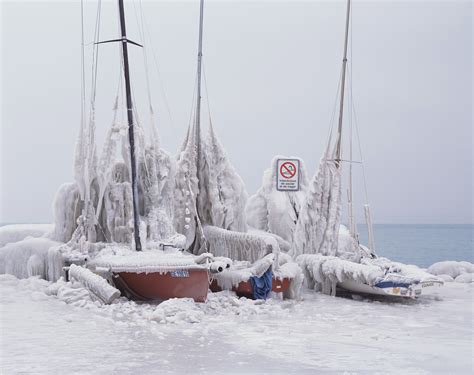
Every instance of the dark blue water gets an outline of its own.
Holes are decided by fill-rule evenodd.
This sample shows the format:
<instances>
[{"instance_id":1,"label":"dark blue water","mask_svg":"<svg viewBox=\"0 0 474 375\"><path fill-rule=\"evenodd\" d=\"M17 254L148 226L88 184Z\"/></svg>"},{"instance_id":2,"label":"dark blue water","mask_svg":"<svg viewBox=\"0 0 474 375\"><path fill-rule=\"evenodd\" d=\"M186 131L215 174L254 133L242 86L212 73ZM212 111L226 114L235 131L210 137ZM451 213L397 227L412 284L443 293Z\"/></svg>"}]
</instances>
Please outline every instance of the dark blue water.
<instances>
[{"instance_id":1,"label":"dark blue water","mask_svg":"<svg viewBox=\"0 0 474 375\"><path fill-rule=\"evenodd\" d=\"M379 224L374 226L375 242L376 252L379 256L383 256L395 261L409 264L413 264L423 267L427 267L436 262L446 260L453 260L474 262L473 245L473 241L474 225L409 225L387 224ZM359 226L361 244L367 244L367 232L365 226Z\"/></svg>"}]
</instances>

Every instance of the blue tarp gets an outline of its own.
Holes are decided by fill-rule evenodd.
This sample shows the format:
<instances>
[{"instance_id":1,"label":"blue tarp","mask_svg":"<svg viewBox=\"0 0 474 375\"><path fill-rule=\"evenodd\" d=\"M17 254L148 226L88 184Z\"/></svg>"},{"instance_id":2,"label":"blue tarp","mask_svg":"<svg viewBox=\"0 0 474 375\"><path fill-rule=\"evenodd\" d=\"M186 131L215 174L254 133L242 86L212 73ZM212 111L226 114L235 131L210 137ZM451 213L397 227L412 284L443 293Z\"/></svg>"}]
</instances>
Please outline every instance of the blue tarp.
<instances>
[{"instance_id":1,"label":"blue tarp","mask_svg":"<svg viewBox=\"0 0 474 375\"><path fill-rule=\"evenodd\" d=\"M271 266L261 277L252 276L250 279L253 291L253 298L254 300L258 299L262 299L266 300L272 289L272 279L273 275Z\"/></svg>"}]
</instances>

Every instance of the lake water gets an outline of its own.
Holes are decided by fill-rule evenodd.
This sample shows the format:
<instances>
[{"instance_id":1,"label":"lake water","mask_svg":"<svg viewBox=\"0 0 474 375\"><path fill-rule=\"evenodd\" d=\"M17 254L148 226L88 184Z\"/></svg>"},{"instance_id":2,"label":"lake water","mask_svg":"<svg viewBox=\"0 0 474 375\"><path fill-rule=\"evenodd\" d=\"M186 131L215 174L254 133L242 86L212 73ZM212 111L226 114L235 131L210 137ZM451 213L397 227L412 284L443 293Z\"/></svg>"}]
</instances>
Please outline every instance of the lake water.
<instances>
[{"instance_id":1,"label":"lake water","mask_svg":"<svg viewBox=\"0 0 474 375\"><path fill-rule=\"evenodd\" d=\"M474 262L473 239L474 225L436 225L424 224L420 225L378 224L374 226L376 254L386 257L392 260L408 264L413 264L423 267L427 267L438 261L451 260ZM368 244L366 227L360 224L359 229L360 235L360 242L363 244ZM6 222L0 225L6 225Z\"/></svg>"},{"instance_id":2,"label":"lake water","mask_svg":"<svg viewBox=\"0 0 474 375\"><path fill-rule=\"evenodd\" d=\"M427 267L436 262L446 260L453 260L474 262L473 247L473 237L474 225L409 225L379 224L374 226L375 245L377 254L402 263L415 264L422 267ZM367 232L364 226L359 227L361 243L367 245Z\"/></svg>"}]
</instances>

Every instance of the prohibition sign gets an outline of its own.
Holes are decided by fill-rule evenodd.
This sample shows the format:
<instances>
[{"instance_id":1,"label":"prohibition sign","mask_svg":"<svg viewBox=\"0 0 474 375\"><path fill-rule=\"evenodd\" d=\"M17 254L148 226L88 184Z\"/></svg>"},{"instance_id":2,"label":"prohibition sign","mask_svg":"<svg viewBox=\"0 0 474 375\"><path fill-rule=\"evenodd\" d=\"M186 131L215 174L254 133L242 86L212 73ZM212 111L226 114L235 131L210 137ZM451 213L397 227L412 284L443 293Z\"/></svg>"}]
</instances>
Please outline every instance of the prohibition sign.
<instances>
[{"instance_id":1,"label":"prohibition sign","mask_svg":"<svg viewBox=\"0 0 474 375\"><path fill-rule=\"evenodd\" d=\"M296 173L297 169L294 163L287 161L280 166L280 174L283 178L288 179L290 179L294 177Z\"/></svg>"}]
</instances>

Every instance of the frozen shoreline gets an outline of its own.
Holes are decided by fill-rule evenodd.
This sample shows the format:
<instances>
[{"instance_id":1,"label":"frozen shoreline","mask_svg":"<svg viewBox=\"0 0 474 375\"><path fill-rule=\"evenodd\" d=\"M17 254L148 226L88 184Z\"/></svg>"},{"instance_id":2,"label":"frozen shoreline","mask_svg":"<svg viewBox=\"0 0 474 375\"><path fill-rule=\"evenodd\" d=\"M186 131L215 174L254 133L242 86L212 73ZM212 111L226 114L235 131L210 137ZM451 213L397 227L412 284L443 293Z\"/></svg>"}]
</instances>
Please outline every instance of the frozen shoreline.
<instances>
[{"instance_id":1,"label":"frozen shoreline","mask_svg":"<svg viewBox=\"0 0 474 375\"><path fill-rule=\"evenodd\" d=\"M473 318L473 284L448 283L435 295L414 301L395 302L361 301L306 292L302 302L270 300L266 302L237 299L230 293L212 294L206 304L195 304L189 301L171 301L165 305L138 305L122 299L117 304L106 307L93 302L83 289L67 285L56 295L51 295L51 283L33 278L19 280L10 275L0 275L1 368L4 373L127 373L141 371L168 373L180 373L192 371L211 373L261 373L368 372L396 373L403 369L403 373L447 373L466 374L472 372Z\"/></svg>"}]
</instances>

